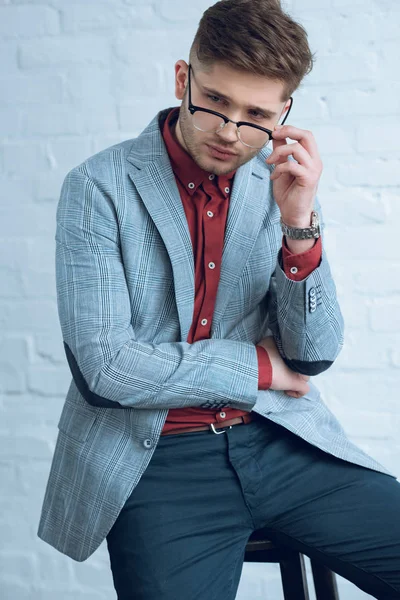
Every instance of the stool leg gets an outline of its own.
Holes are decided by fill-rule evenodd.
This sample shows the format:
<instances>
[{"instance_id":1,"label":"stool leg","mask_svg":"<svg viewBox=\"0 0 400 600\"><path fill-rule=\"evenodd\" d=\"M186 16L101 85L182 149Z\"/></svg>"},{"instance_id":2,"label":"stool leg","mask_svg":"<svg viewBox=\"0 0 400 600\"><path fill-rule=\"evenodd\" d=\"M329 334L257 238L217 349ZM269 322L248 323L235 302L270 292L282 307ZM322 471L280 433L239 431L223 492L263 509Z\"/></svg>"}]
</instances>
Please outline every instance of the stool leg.
<instances>
[{"instance_id":1,"label":"stool leg","mask_svg":"<svg viewBox=\"0 0 400 600\"><path fill-rule=\"evenodd\" d=\"M339 600L337 584L335 575L329 568L322 564L311 559L311 564L315 591L317 600Z\"/></svg>"},{"instance_id":2,"label":"stool leg","mask_svg":"<svg viewBox=\"0 0 400 600\"><path fill-rule=\"evenodd\" d=\"M303 555L294 551L293 554L288 554L288 556L280 561L280 567L283 590L285 600L309 600L309 596L304 559Z\"/></svg>"}]
</instances>

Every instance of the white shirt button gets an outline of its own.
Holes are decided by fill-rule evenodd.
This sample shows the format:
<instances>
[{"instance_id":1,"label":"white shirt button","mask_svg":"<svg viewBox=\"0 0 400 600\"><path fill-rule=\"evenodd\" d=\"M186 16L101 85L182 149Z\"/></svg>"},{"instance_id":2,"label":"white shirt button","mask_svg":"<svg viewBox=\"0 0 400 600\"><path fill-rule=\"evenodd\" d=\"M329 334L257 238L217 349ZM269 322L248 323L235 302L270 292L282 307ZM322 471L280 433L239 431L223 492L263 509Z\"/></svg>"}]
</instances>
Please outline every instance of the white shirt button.
<instances>
[{"instance_id":1,"label":"white shirt button","mask_svg":"<svg viewBox=\"0 0 400 600\"><path fill-rule=\"evenodd\" d=\"M144 447L148 449L152 448L153 446L154 445L152 440L150 439L145 439L143 442Z\"/></svg>"},{"instance_id":2,"label":"white shirt button","mask_svg":"<svg viewBox=\"0 0 400 600\"><path fill-rule=\"evenodd\" d=\"M208 320L207 319L204 319L201 321L201 325L206 326L208 324Z\"/></svg>"},{"instance_id":3,"label":"white shirt button","mask_svg":"<svg viewBox=\"0 0 400 600\"><path fill-rule=\"evenodd\" d=\"M214 269L215 267L215 263L211 262L208 264L208 266L210 269Z\"/></svg>"},{"instance_id":4,"label":"white shirt button","mask_svg":"<svg viewBox=\"0 0 400 600\"><path fill-rule=\"evenodd\" d=\"M211 211L207 211L207 216L211 218L212 217L214 216L214 213Z\"/></svg>"},{"instance_id":5,"label":"white shirt button","mask_svg":"<svg viewBox=\"0 0 400 600\"><path fill-rule=\"evenodd\" d=\"M225 191L226 195L227 194L230 192L230 188L228 187L226 187L224 191Z\"/></svg>"},{"instance_id":6,"label":"white shirt button","mask_svg":"<svg viewBox=\"0 0 400 600\"><path fill-rule=\"evenodd\" d=\"M219 415L221 419L222 417L222 419L226 417L226 413L225 412L221 412Z\"/></svg>"},{"instance_id":7,"label":"white shirt button","mask_svg":"<svg viewBox=\"0 0 400 600\"><path fill-rule=\"evenodd\" d=\"M195 184L192 182L191 181L188 185L189 189L193 189L195 188Z\"/></svg>"},{"instance_id":8,"label":"white shirt button","mask_svg":"<svg viewBox=\"0 0 400 600\"><path fill-rule=\"evenodd\" d=\"M293 274L297 274L298 272L298 268L296 267L292 267L290 270L291 273Z\"/></svg>"},{"instance_id":9,"label":"white shirt button","mask_svg":"<svg viewBox=\"0 0 400 600\"><path fill-rule=\"evenodd\" d=\"M209 180L213 180L215 177L215 175L214 174L210 174L209 176Z\"/></svg>"}]
</instances>

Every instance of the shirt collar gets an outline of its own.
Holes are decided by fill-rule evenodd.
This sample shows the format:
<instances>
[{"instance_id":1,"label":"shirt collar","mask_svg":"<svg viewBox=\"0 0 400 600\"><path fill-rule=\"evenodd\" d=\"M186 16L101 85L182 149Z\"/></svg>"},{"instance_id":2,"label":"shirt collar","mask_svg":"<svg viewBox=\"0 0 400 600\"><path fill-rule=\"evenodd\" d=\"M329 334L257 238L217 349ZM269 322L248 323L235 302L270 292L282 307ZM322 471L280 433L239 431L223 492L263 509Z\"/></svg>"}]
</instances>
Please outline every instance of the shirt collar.
<instances>
[{"instance_id":1,"label":"shirt collar","mask_svg":"<svg viewBox=\"0 0 400 600\"><path fill-rule=\"evenodd\" d=\"M164 124L162 132L163 137L170 159L174 173L178 178L190 196L194 194L199 186L206 180L210 180L211 173L204 170L199 167L188 153L185 151L176 138L174 131L175 126L179 116L179 106L171 110ZM225 175L211 177L211 179L215 179L218 186L223 194L226 194L226 189L231 189L232 185L232 180L236 172L236 170Z\"/></svg>"}]
</instances>

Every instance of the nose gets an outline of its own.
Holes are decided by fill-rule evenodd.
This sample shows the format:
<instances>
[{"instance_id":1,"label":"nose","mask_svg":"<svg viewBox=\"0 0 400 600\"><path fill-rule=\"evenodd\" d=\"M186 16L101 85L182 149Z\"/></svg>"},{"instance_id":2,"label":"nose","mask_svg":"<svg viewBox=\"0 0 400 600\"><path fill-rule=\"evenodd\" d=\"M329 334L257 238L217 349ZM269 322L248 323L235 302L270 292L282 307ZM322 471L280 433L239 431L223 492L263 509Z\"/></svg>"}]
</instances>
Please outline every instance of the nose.
<instances>
[{"instance_id":1,"label":"nose","mask_svg":"<svg viewBox=\"0 0 400 600\"><path fill-rule=\"evenodd\" d=\"M225 126L224 128L217 132L217 134L224 142L229 143L238 142L237 128L236 124L232 123L233 122L228 122Z\"/></svg>"}]
</instances>

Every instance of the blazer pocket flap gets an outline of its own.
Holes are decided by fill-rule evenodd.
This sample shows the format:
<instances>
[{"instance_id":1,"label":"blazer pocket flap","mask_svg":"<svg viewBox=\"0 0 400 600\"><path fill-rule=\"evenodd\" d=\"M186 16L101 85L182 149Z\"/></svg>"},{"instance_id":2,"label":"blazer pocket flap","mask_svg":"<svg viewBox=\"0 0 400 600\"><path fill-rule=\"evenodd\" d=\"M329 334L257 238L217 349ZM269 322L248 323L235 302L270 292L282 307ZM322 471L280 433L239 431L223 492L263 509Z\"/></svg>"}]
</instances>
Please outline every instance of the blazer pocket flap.
<instances>
[{"instance_id":1,"label":"blazer pocket flap","mask_svg":"<svg viewBox=\"0 0 400 600\"><path fill-rule=\"evenodd\" d=\"M78 441L85 442L97 417L97 412L90 408L84 406L72 405L69 403L65 403L58 424L59 430L70 437Z\"/></svg>"}]
</instances>

